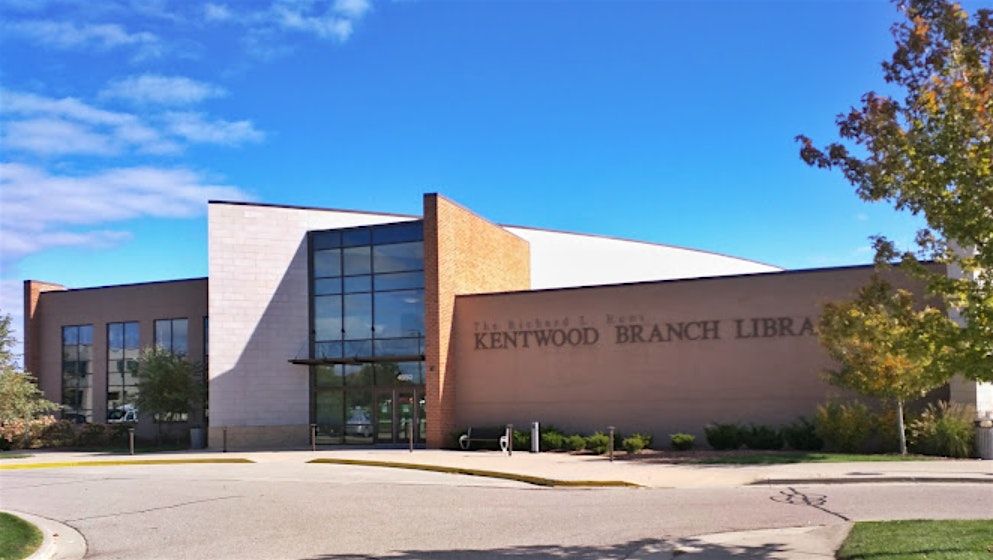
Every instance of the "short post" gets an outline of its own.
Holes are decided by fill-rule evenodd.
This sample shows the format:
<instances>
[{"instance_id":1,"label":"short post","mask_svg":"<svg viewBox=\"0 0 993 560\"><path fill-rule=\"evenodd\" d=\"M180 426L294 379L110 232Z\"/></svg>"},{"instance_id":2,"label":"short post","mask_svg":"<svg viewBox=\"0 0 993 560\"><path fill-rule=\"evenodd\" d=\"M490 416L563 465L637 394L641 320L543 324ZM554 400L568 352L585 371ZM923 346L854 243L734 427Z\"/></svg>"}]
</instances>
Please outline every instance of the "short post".
<instances>
[{"instance_id":1,"label":"short post","mask_svg":"<svg viewBox=\"0 0 993 560\"><path fill-rule=\"evenodd\" d=\"M506 430L507 444L508 456L511 456L513 452L513 424L507 424Z\"/></svg>"},{"instance_id":2,"label":"short post","mask_svg":"<svg viewBox=\"0 0 993 560\"><path fill-rule=\"evenodd\" d=\"M312 451L316 451L317 426L317 424L311 424L311 432L310 436L311 444Z\"/></svg>"},{"instance_id":3,"label":"short post","mask_svg":"<svg viewBox=\"0 0 993 560\"><path fill-rule=\"evenodd\" d=\"M414 424L411 420L408 423L408 434L409 452L413 454L414 448L414 437L413 439L414 431Z\"/></svg>"},{"instance_id":4,"label":"short post","mask_svg":"<svg viewBox=\"0 0 993 560\"><path fill-rule=\"evenodd\" d=\"M128 428L129 444L129 454L134 456L135 452L135 430L132 426Z\"/></svg>"},{"instance_id":5,"label":"short post","mask_svg":"<svg viewBox=\"0 0 993 560\"><path fill-rule=\"evenodd\" d=\"M227 444L227 428L226 426L222 428L222 452L225 453L228 451Z\"/></svg>"},{"instance_id":6,"label":"short post","mask_svg":"<svg viewBox=\"0 0 993 560\"><path fill-rule=\"evenodd\" d=\"M613 463L614 457L614 444L615 426L608 426L609 437L608 446L609 461Z\"/></svg>"},{"instance_id":7,"label":"short post","mask_svg":"<svg viewBox=\"0 0 993 560\"><path fill-rule=\"evenodd\" d=\"M531 428L531 453L540 453L540 436L539 421L533 421Z\"/></svg>"}]
</instances>

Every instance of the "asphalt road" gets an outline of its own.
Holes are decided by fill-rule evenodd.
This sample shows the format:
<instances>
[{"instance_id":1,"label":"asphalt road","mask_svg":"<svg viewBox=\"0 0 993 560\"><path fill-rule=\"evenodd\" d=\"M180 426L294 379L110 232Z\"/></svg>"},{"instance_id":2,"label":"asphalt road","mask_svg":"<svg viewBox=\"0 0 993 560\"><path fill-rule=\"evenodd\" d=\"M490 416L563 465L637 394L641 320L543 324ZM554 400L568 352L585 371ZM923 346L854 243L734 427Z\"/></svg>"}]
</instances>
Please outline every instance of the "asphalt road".
<instances>
[{"instance_id":1,"label":"asphalt road","mask_svg":"<svg viewBox=\"0 0 993 560\"><path fill-rule=\"evenodd\" d=\"M331 465L261 464L141 466L12 471L0 472L0 506L62 521L82 532L88 542L88 558L239 558L333 559L379 557L451 559L512 558L624 558L648 542L716 532L775 527L838 523L848 520L916 518L993 518L993 484L902 484L724 488L720 489L545 489L509 482L425 472Z\"/></svg>"}]
</instances>

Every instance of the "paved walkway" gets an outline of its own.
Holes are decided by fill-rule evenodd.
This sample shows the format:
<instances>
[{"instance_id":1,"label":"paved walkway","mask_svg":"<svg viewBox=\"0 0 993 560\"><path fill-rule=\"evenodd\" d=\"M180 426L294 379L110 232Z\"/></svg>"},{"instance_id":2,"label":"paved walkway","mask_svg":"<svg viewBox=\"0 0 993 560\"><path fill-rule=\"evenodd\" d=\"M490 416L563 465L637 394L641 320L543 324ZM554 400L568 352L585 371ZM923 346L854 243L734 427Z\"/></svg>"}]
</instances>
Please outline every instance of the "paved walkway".
<instances>
[{"instance_id":1,"label":"paved walkway","mask_svg":"<svg viewBox=\"0 0 993 560\"><path fill-rule=\"evenodd\" d=\"M777 484L891 481L956 482L961 481L993 483L993 461L967 460L946 460L834 463L803 463L772 465L730 465L672 464L649 460L617 460L612 463L602 456L516 452L511 456L498 452L485 451L399 450L372 450L351 449L328 451L290 451L217 453L207 451L140 454L134 458L221 458L244 457L259 463L304 463L315 458L330 458L411 463L495 471L562 480L620 480L648 487L671 488L694 488L727 487L767 483ZM35 451L32 457L17 459L2 459L0 465L89 460L127 460L129 456L98 453ZM335 465L314 465L314 468L335 468Z\"/></svg>"}]
</instances>

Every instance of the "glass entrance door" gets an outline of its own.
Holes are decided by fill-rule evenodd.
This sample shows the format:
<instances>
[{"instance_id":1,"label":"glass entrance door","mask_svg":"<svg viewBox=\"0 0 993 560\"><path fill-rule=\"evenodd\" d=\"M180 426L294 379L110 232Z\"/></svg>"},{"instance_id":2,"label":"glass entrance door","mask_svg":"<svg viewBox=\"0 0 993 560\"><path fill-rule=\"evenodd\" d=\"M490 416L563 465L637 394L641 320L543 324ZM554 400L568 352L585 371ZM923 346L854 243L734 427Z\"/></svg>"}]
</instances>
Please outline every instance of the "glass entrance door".
<instances>
[{"instance_id":1,"label":"glass entrance door","mask_svg":"<svg viewBox=\"0 0 993 560\"><path fill-rule=\"evenodd\" d=\"M376 397L376 443L385 443L404 444L409 442L410 435L412 430L415 443L422 441L424 424L423 417L423 398L415 389L401 388L378 391Z\"/></svg>"}]
</instances>

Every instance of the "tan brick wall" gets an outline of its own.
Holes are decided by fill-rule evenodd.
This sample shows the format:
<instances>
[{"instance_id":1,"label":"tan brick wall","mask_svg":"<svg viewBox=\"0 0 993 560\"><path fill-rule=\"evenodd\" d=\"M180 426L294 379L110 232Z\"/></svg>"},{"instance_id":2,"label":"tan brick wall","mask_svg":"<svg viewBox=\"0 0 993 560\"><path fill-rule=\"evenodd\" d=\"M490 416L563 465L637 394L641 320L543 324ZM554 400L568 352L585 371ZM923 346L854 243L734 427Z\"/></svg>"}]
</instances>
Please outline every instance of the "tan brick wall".
<instances>
[{"instance_id":1,"label":"tan brick wall","mask_svg":"<svg viewBox=\"0 0 993 560\"><path fill-rule=\"evenodd\" d=\"M451 338L456 295L530 289L530 250L527 242L453 202L435 194L426 194L424 198L425 308L426 348L426 396L427 446L434 448L440 447L455 426L455 388L457 373L448 366L451 360Z\"/></svg>"},{"instance_id":2,"label":"tan brick wall","mask_svg":"<svg viewBox=\"0 0 993 560\"><path fill-rule=\"evenodd\" d=\"M188 355L192 361L200 361L203 356L203 319L207 314L207 279L193 279L80 289L54 289L40 293L31 320L25 312L26 331L25 344L32 354L32 369L46 398L61 403L62 326L89 324L93 325L93 375L91 381L93 396L93 420L102 423L106 417L107 360L107 324L113 322L139 321L139 341L142 349L154 345L154 321L158 319L188 318ZM143 422L138 431L143 432L152 426Z\"/></svg>"},{"instance_id":3,"label":"tan brick wall","mask_svg":"<svg viewBox=\"0 0 993 560\"><path fill-rule=\"evenodd\" d=\"M851 298L874 274L871 266L742 276L457 297L449 368L459 371L456 417L458 425L486 426L512 423L526 427L533 420L571 431L589 433L613 425L623 433L642 432L654 434L656 442L665 443L669 433L685 432L697 435L702 445L704 425L713 422L737 422L781 425L801 416L811 417L817 405L844 393L826 382L822 372L836 366L822 348L814 330L801 329L806 318L815 326L824 303ZM567 344L539 343L535 331L590 329L589 343ZM528 331L531 338L516 336L512 345L491 334ZM668 334L668 325L694 324L684 337ZM921 292L921 285L893 276L895 284ZM631 325L644 333L641 342L630 339ZM663 336L648 341L654 325L659 325ZM933 396L947 398L947 389ZM704 322L712 329L704 335Z\"/></svg>"},{"instance_id":4,"label":"tan brick wall","mask_svg":"<svg viewBox=\"0 0 993 560\"><path fill-rule=\"evenodd\" d=\"M33 373L37 376L40 372L41 365L42 347L39 343L41 330L41 323L38 316L38 307L42 293L50 291L66 290L62 285L34 280L25 280L23 303L24 307L23 318L23 337L24 367L27 372Z\"/></svg>"}]
</instances>

